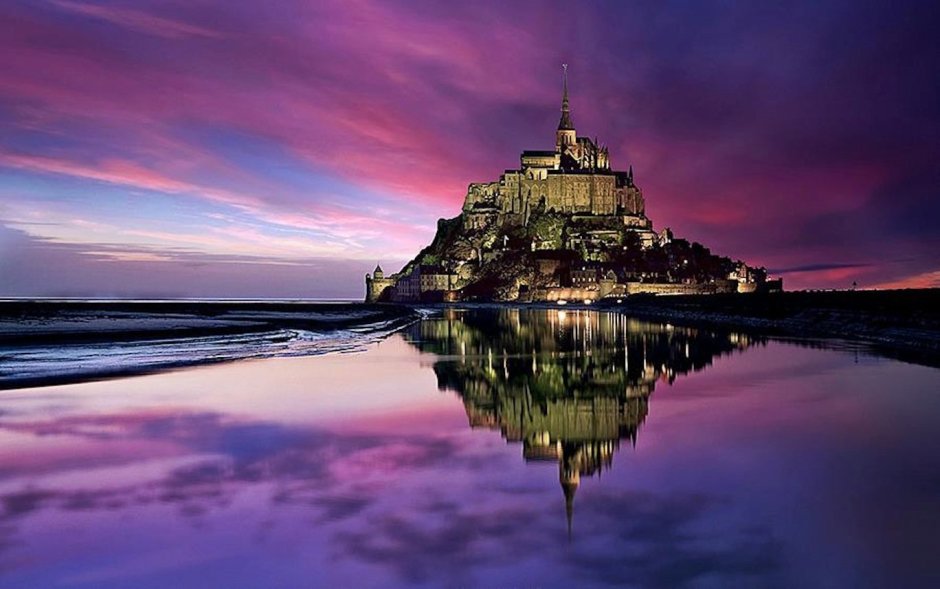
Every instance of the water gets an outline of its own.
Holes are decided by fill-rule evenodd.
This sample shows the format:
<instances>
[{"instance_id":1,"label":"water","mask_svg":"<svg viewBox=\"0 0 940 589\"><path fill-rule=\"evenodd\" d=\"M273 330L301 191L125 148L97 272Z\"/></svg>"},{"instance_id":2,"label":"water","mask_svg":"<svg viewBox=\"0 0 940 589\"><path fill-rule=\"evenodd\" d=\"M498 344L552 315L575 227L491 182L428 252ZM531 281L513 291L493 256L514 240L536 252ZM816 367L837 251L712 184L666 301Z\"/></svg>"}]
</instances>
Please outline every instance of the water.
<instances>
[{"instance_id":1,"label":"water","mask_svg":"<svg viewBox=\"0 0 940 589\"><path fill-rule=\"evenodd\" d=\"M606 587L936 587L940 581L940 442L940 370L872 356L850 345L827 347L633 321L619 315L582 311L476 310L429 318L358 353L250 360L99 382L3 391L0 413L0 587Z\"/></svg>"}]
</instances>

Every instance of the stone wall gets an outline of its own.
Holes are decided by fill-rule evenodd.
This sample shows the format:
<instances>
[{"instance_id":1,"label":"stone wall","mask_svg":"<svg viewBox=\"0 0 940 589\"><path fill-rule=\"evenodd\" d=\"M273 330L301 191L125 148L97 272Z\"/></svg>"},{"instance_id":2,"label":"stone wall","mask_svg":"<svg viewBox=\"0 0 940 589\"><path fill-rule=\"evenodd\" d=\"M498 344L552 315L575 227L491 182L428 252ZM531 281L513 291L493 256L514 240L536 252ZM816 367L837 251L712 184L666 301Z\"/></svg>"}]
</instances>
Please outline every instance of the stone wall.
<instances>
[{"instance_id":1,"label":"stone wall","mask_svg":"<svg viewBox=\"0 0 940 589\"><path fill-rule=\"evenodd\" d=\"M737 292L738 285L737 281L723 280L712 283L700 284L654 283L629 282L625 284L625 294L629 295L642 294L669 295L693 295Z\"/></svg>"},{"instance_id":2,"label":"stone wall","mask_svg":"<svg viewBox=\"0 0 940 589\"><path fill-rule=\"evenodd\" d=\"M630 282L626 283L615 283L605 280L601 280L597 283L578 287L566 287L544 288L536 290L532 295L532 300L552 302L563 300L574 302L580 302L588 299L596 301L602 298L619 297L641 294L651 294L664 296L673 295L697 295L736 292L739 284L735 281L717 281L713 283L701 284L653 283Z\"/></svg>"},{"instance_id":3,"label":"stone wall","mask_svg":"<svg viewBox=\"0 0 940 589\"><path fill-rule=\"evenodd\" d=\"M545 196L547 209L554 209L560 212L589 213L599 215L609 215L617 213L616 177L608 174L560 174L556 173L548 176Z\"/></svg>"},{"instance_id":4,"label":"stone wall","mask_svg":"<svg viewBox=\"0 0 940 589\"><path fill-rule=\"evenodd\" d=\"M562 287L541 289L534 293L532 298L536 301L544 301L553 302L561 300L576 302L580 302L588 299L592 300L598 300L601 296L599 285L595 284L590 286L580 288L570 287Z\"/></svg>"},{"instance_id":5,"label":"stone wall","mask_svg":"<svg viewBox=\"0 0 940 589\"><path fill-rule=\"evenodd\" d=\"M395 286L395 278L373 278L367 275L366 280L366 302L374 302L382 300L385 295L387 290Z\"/></svg>"},{"instance_id":6,"label":"stone wall","mask_svg":"<svg viewBox=\"0 0 940 589\"><path fill-rule=\"evenodd\" d=\"M522 168L518 170L505 170L498 182L474 183L469 185L463 208L465 213L480 207L491 207L502 213L524 214L544 200L547 209L562 213L575 213L601 215L614 215L620 212L633 216L641 217L645 216L645 203L640 189L627 180L625 185L625 177L605 169L564 172L558 169L557 155L524 154L522 158Z\"/></svg>"}]
</instances>

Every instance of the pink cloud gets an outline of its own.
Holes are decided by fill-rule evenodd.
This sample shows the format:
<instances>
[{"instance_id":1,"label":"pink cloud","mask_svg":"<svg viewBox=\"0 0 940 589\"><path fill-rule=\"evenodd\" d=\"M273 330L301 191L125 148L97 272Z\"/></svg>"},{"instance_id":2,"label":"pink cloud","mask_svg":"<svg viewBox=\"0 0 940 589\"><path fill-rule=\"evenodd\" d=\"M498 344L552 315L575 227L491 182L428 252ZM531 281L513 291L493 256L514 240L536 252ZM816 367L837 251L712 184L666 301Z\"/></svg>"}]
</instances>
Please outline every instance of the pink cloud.
<instances>
[{"instance_id":1,"label":"pink cloud","mask_svg":"<svg viewBox=\"0 0 940 589\"><path fill-rule=\"evenodd\" d=\"M438 67L461 93L483 99L522 100L534 89L533 79L497 75L533 53L525 44L528 32L507 36L513 58L493 61L502 48L479 43L474 32L457 33L443 25L428 26L417 15L386 10L365 2L342 6L346 18L334 18L325 26L311 15L293 30L289 27L279 36L218 40L219 55L243 75L237 79L200 61L198 53L190 63L136 62L124 54L96 46L81 33L25 18L16 25L29 32L6 40L11 75L0 82L4 94L41 104L59 115L45 118L50 125L58 119L89 119L126 129L132 137L138 128L180 120L193 120L236 128L283 144L313 163L369 186L380 186L402 196L437 202L457 203L468 183L502 168L505 162L487 162L467 149L459 134L474 124L456 102L449 107L440 95L443 88L431 85L416 72L403 69L401 59L415 60ZM29 42L37 36L67 39L80 50L63 54ZM435 112L447 116L450 135L441 133ZM348 51L368 31L369 47ZM400 95L394 99L382 93L388 87ZM310 44L314 30L319 48ZM343 55L340 60L324 56Z\"/></svg>"},{"instance_id":2,"label":"pink cloud","mask_svg":"<svg viewBox=\"0 0 940 589\"><path fill-rule=\"evenodd\" d=\"M920 273L897 280L882 282L873 285L869 288L886 290L891 289L939 288L940 288L940 271L930 271L928 272Z\"/></svg>"},{"instance_id":3,"label":"pink cloud","mask_svg":"<svg viewBox=\"0 0 940 589\"><path fill-rule=\"evenodd\" d=\"M91 164L79 164L62 159L44 156L28 155L0 152L0 165L44 173L58 174L144 189L175 194L190 193L223 203L241 207L258 206L261 201L252 197L214 188L196 185L171 178L127 160L115 159L107 159Z\"/></svg>"},{"instance_id":4,"label":"pink cloud","mask_svg":"<svg viewBox=\"0 0 940 589\"><path fill-rule=\"evenodd\" d=\"M219 32L196 25L158 16L138 10L63 0L52 0L54 5L66 11L103 20L113 24L149 34L170 38L177 38L190 36L214 38L220 36Z\"/></svg>"}]
</instances>

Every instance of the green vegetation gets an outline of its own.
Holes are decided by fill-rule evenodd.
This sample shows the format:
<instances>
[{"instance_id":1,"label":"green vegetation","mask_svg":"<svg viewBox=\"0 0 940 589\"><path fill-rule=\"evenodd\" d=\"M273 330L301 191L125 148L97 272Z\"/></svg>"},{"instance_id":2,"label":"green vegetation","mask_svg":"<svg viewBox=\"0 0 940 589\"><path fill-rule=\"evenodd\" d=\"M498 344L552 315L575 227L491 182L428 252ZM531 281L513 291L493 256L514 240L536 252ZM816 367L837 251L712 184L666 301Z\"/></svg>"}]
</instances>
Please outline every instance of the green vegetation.
<instances>
[{"instance_id":1,"label":"green vegetation","mask_svg":"<svg viewBox=\"0 0 940 589\"><path fill-rule=\"evenodd\" d=\"M402 271L401 275L408 275L417 264L440 267L458 275L458 284L464 299L516 300L529 289L569 286L571 269L589 263L601 273L613 271L618 282L639 282L705 284L727 279L738 271L741 262L714 254L702 244L676 239L661 245L644 226L628 227L620 216L573 215L548 211L541 205L535 208L525 220L522 215L507 215L483 227L465 227L463 216L439 220L437 232L431 244L420 252ZM762 280L767 276L763 269L752 270L752 278ZM540 260L551 262L540 270Z\"/></svg>"},{"instance_id":2,"label":"green vegetation","mask_svg":"<svg viewBox=\"0 0 940 589\"><path fill-rule=\"evenodd\" d=\"M543 213L541 214L533 215L528 226L528 231L532 238L543 247L549 249L562 249L564 245L564 233L567 217L560 214L554 213Z\"/></svg>"}]
</instances>

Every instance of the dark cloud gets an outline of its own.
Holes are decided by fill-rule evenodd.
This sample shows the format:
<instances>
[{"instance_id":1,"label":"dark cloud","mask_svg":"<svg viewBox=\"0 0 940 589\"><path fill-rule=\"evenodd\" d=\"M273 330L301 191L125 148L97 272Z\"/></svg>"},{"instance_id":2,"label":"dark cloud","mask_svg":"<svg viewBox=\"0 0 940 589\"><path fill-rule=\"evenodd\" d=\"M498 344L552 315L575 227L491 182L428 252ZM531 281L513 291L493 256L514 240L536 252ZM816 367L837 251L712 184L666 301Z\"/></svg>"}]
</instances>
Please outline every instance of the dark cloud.
<instances>
[{"instance_id":1,"label":"dark cloud","mask_svg":"<svg viewBox=\"0 0 940 589\"><path fill-rule=\"evenodd\" d=\"M399 580L407 583L460 584L470 583L471 568L482 561L490 565L507 564L551 547L548 538L539 534L538 522L539 514L535 509L507 510L465 509L454 504L435 503L430 510L422 510L421 519L402 516L383 516L367 528L355 531L340 531L335 536L338 554L387 567ZM500 550L503 545L518 547L512 551Z\"/></svg>"},{"instance_id":2,"label":"dark cloud","mask_svg":"<svg viewBox=\"0 0 940 589\"><path fill-rule=\"evenodd\" d=\"M0 497L0 501L4 509L3 514L4 518L11 517L15 517L28 514L42 507L47 501L53 497L53 493L44 491L28 490L26 491L11 493Z\"/></svg>"},{"instance_id":3,"label":"dark cloud","mask_svg":"<svg viewBox=\"0 0 940 589\"><path fill-rule=\"evenodd\" d=\"M778 575L780 547L768 530L759 524L731 530L717 538L701 525L727 506L715 498L698 495L660 495L632 491L594 493L578 502L575 512L575 542L566 542L561 513L547 512L534 500L512 509L434 501L419 503L414 516L400 515L382 517L360 530L337 532L337 554L387 566L402 583L472 584L474 565L485 561L490 566L524 563L534 556L569 570L570 578L579 579L586 586L651 587L691 587L706 582L716 586L784 586ZM619 524L610 526L612 517Z\"/></svg>"},{"instance_id":4,"label":"dark cloud","mask_svg":"<svg viewBox=\"0 0 940 589\"><path fill-rule=\"evenodd\" d=\"M814 272L838 269L850 269L871 267L871 264L843 263L819 263L802 266L792 267L788 268L768 269L771 272L777 274L783 274L803 272Z\"/></svg>"},{"instance_id":5,"label":"dark cloud","mask_svg":"<svg viewBox=\"0 0 940 589\"><path fill-rule=\"evenodd\" d=\"M611 586L664 587L693 587L706 581L716 586L783 587L782 579L777 577L780 557L780 546L769 530L758 523L745 528L731 529L716 537L695 526L727 506L714 497L693 494L659 495L643 492L601 492L578 512L578 525L588 536L613 514L621 524L603 538L591 538L590 543L576 544L569 560L577 575L595 579ZM607 551L596 551L598 545L607 547Z\"/></svg>"},{"instance_id":6,"label":"dark cloud","mask_svg":"<svg viewBox=\"0 0 940 589\"><path fill-rule=\"evenodd\" d=\"M362 496L332 495L324 495L311 500L311 504L323 510L320 517L320 522L334 522L350 518L358 515L375 501L372 497Z\"/></svg>"}]
</instances>

